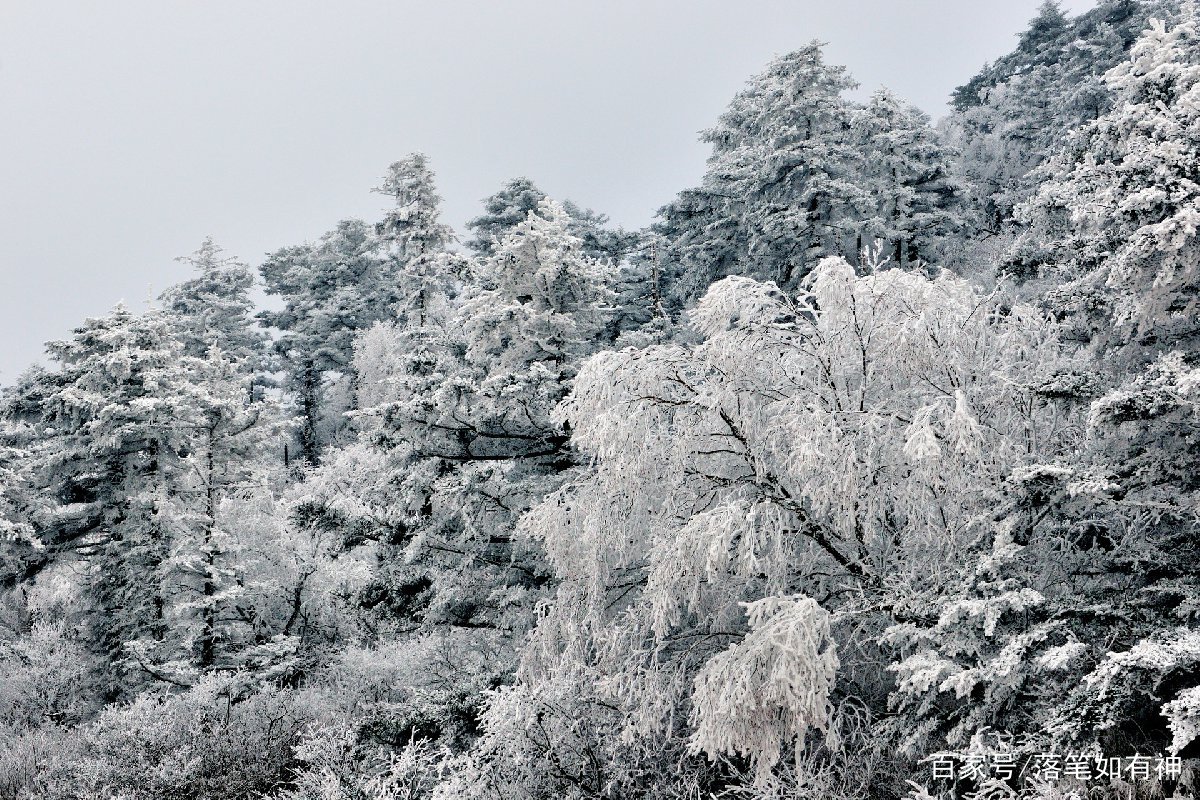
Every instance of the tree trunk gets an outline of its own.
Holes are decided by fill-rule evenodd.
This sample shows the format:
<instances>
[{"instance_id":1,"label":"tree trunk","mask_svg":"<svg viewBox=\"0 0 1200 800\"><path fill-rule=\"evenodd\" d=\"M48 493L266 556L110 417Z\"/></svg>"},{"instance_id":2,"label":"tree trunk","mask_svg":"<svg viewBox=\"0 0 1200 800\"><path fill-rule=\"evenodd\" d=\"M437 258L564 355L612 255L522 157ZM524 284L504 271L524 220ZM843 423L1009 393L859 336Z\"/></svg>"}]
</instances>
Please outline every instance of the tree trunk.
<instances>
[{"instance_id":1,"label":"tree trunk","mask_svg":"<svg viewBox=\"0 0 1200 800\"><path fill-rule=\"evenodd\" d=\"M319 411L318 384L320 374L310 360L302 369L299 382L299 397L302 415L300 438L300 458L311 466L317 466L317 426Z\"/></svg>"},{"instance_id":2,"label":"tree trunk","mask_svg":"<svg viewBox=\"0 0 1200 800\"><path fill-rule=\"evenodd\" d=\"M214 445L215 441L215 430L211 428L207 431L208 436L205 466L206 470L205 483L206 501L204 527L202 536L200 559L204 573L202 591L203 598L201 634L199 640L198 666L203 670L211 668L215 660L216 620L216 611L213 599L216 593L214 570L215 566L215 554L213 550L213 532L215 525L216 502Z\"/></svg>"}]
</instances>

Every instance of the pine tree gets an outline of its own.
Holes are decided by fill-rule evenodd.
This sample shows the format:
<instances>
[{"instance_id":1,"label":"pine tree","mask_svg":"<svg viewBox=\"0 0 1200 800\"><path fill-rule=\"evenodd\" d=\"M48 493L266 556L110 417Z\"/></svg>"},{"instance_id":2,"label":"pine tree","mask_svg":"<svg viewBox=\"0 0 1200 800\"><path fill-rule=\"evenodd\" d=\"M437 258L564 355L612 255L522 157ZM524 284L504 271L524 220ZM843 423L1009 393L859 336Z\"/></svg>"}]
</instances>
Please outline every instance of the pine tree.
<instances>
[{"instance_id":1,"label":"pine tree","mask_svg":"<svg viewBox=\"0 0 1200 800\"><path fill-rule=\"evenodd\" d=\"M42 373L7 399L6 418L23 418L41 431L29 473L33 485L54 499L29 521L46 556L41 566L66 558L80 561L93 606L83 612L92 646L115 666L125 663L124 644L143 637L160 640L168 636L168 598L159 577L170 551L170 529L161 513L172 486L181 473L179 436L176 427L183 395L177 377L182 351L161 313L138 318L119 306L109 317L88 320L70 340L49 343L48 350L60 370ZM145 677L121 668L109 673L111 692Z\"/></svg>"},{"instance_id":2,"label":"pine tree","mask_svg":"<svg viewBox=\"0 0 1200 800\"><path fill-rule=\"evenodd\" d=\"M224 256L221 248L209 236L194 254L176 259L189 264L200 274L172 287L159 296L163 310L177 318L174 327L181 333L184 355L205 359L215 347L225 356L237 362L247 371L260 371L264 369L266 334L255 326L253 315L254 304L249 295L254 283L254 275L249 266L231 257Z\"/></svg>"},{"instance_id":3,"label":"pine tree","mask_svg":"<svg viewBox=\"0 0 1200 800\"><path fill-rule=\"evenodd\" d=\"M565 394L580 360L601 345L609 311L608 269L581 252L581 241L569 233L569 218L558 205L548 200L503 239L493 256L473 270L481 285L469 285L452 318L380 325L360 338L358 356L364 381L360 394L374 403L359 416L363 444L345 457L369 465L367 487L362 498L361 529L393 548L365 602L382 614L419 620L427 627L521 630L528 625L531 603L523 600L545 580L536 555L517 543L512 532L519 514L559 484L561 473L573 464L568 435L551 417L551 411ZM342 518L341 527L357 525Z\"/></svg>"},{"instance_id":4,"label":"pine tree","mask_svg":"<svg viewBox=\"0 0 1200 800\"><path fill-rule=\"evenodd\" d=\"M608 270L584 252L581 240L570 232L571 220L563 208L546 199L501 241L496 251L480 269L481 286L464 304L464 321L469 341L467 358L492 371L507 369L523 370L540 361L556 366L575 360L593 346L603 327L604 316L612 307Z\"/></svg>"},{"instance_id":5,"label":"pine tree","mask_svg":"<svg viewBox=\"0 0 1200 800\"><path fill-rule=\"evenodd\" d=\"M226 358L219 349L212 349L207 358L184 362L186 373L180 377L180 408L175 430L187 438L180 449L181 473L161 514L170 518L172 543L169 556L162 568L160 580L170 588L176 650L158 655L158 660L173 659L182 670L201 673L215 669L231 669L241 666L237 652L253 644L244 593L246 557L230 534L231 516L230 504L261 488L269 474L280 434L281 418L273 403L257 399L247 402L247 388L254 379L241 372L240 363ZM144 655L154 656L155 644L145 641Z\"/></svg>"},{"instance_id":6,"label":"pine tree","mask_svg":"<svg viewBox=\"0 0 1200 800\"><path fill-rule=\"evenodd\" d=\"M92 646L108 660L110 692L133 688L151 678L179 681L171 671L215 668L235 582L221 548L219 505L248 480L262 456L263 444L274 422L262 401L249 400L250 376L213 346L205 360L183 354L188 327L176 330L177 316L155 310L137 317L120 307L108 317L89 320L70 339L47 346L60 369L38 374L6 398L5 419L35 427L40 435L32 442L24 473L29 485L52 499L41 507L25 507L42 558L32 566L39 570L53 564L72 564L84 574L91 605L81 611Z\"/></svg>"},{"instance_id":7,"label":"pine tree","mask_svg":"<svg viewBox=\"0 0 1200 800\"><path fill-rule=\"evenodd\" d=\"M1020 218L1030 226L1013 258L1033 259L1069 281L1051 294L1051 301L1061 312L1075 314L1088 337L1095 337L1102 346L1162 352L1177 347L1193 350L1200 331L1195 322L1200 291L1197 227L1200 222L1200 185L1195 166L1200 156L1200 125L1194 100L1200 90L1200 52L1195 21L1191 16L1172 28L1155 19L1133 48L1129 60L1106 73L1105 82L1116 98L1113 109L1073 134L1065 150L1045 167L1045 180L1034 199L1020 210Z\"/></svg>"},{"instance_id":8,"label":"pine tree","mask_svg":"<svg viewBox=\"0 0 1200 800\"><path fill-rule=\"evenodd\" d=\"M376 232L385 250L389 263L387 271L392 273L400 298L393 310L402 320L414 314L420 327L430 307L454 295L457 284L466 268L462 259L448 252L447 248L455 240L451 229L440 222L440 198L436 193L433 174L423 154L413 154L391 166L382 186L375 191L394 198L395 205L376 226Z\"/></svg>"},{"instance_id":9,"label":"pine tree","mask_svg":"<svg viewBox=\"0 0 1200 800\"><path fill-rule=\"evenodd\" d=\"M686 305L700 296L715 277L742 273L747 247L747 235L736 215L727 211L734 198L724 195L715 183L706 180L706 185L680 192L673 201L659 210L651 232L660 245L655 252L653 265L659 274L659 293L669 314L676 315Z\"/></svg>"},{"instance_id":10,"label":"pine tree","mask_svg":"<svg viewBox=\"0 0 1200 800\"><path fill-rule=\"evenodd\" d=\"M382 185L374 191L394 198L395 205L376 226L376 231L400 263L408 264L441 251L454 240L452 229L439 221L441 197L436 192L433 173L424 154L414 153L391 165Z\"/></svg>"},{"instance_id":11,"label":"pine tree","mask_svg":"<svg viewBox=\"0 0 1200 800\"><path fill-rule=\"evenodd\" d=\"M45 560L42 543L36 537L28 519L38 501L38 494L32 491L26 474L30 461L29 450L35 437L34 428L16 414L0 413L0 589L12 588L38 569L38 565ZM18 385L7 389L1 407L6 410L10 400L22 394L22 386L33 381L27 372Z\"/></svg>"},{"instance_id":12,"label":"pine tree","mask_svg":"<svg viewBox=\"0 0 1200 800\"><path fill-rule=\"evenodd\" d=\"M882 240L895 265L906 265L921 259L935 261L939 249L954 236L962 233L967 225L964 213L962 187L953 175L947 155L924 112L902 102L885 88L873 93L869 103L855 117L856 142L863 155L863 182L873 201L873 208L862 222L855 252L849 256L855 260L860 251L877 239Z\"/></svg>"},{"instance_id":13,"label":"pine tree","mask_svg":"<svg viewBox=\"0 0 1200 800\"><path fill-rule=\"evenodd\" d=\"M841 94L856 85L841 68L825 65L818 42L776 59L741 92L702 139L714 147L700 188L682 193L676 202L659 212L664 221L656 228L666 241L665 257L683 275L671 276L682 292L694 297L715 280L731 273L773 280L790 289L823 256L838 254L855 257L859 222L869 206L869 195L857 181L862 159L851 138L851 107Z\"/></svg>"},{"instance_id":14,"label":"pine tree","mask_svg":"<svg viewBox=\"0 0 1200 800\"><path fill-rule=\"evenodd\" d=\"M287 372L288 384L300 409L299 457L315 464L321 448L333 435L323 427L323 419L333 416L335 430L348 403L334 403L334 386L326 380L347 382L352 379L353 340L358 333L390 315L395 304L401 299L401 289L394 263L380 255L378 243L371 229L359 220L344 221L314 244L284 248L270 255L260 268L269 294L279 295L285 302L284 310L259 312L260 320L283 333L274 344Z\"/></svg>"},{"instance_id":15,"label":"pine tree","mask_svg":"<svg viewBox=\"0 0 1200 800\"><path fill-rule=\"evenodd\" d=\"M1058 0L1044 0L1037 13L1020 37L1016 48L996 63L985 67L966 84L957 87L952 94L953 105L960 111L983 104L989 89L1019 73L1041 66L1049 66L1055 64L1059 57L1064 38L1069 32L1068 19L1064 13Z\"/></svg>"},{"instance_id":16,"label":"pine tree","mask_svg":"<svg viewBox=\"0 0 1200 800\"><path fill-rule=\"evenodd\" d=\"M815 43L777 59L741 93L703 138L714 146L708 170L723 190L738 199L731 209L747 233L746 275L775 280L781 287L792 287L821 257L829 255L856 255L856 222L866 201L864 190L854 180L861 160L849 136L851 113L841 93L856 86L843 68L825 65L819 45Z\"/></svg>"},{"instance_id":17,"label":"pine tree","mask_svg":"<svg viewBox=\"0 0 1200 800\"><path fill-rule=\"evenodd\" d=\"M483 200L484 213L468 222L467 227L475 236L466 245L481 256L490 256L501 238L527 218L529 212L534 211L539 203L546 198L546 194L528 178L520 177L509 180L496 192Z\"/></svg>"},{"instance_id":18,"label":"pine tree","mask_svg":"<svg viewBox=\"0 0 1200 800\"><path fill-rule=\"evenodd\" d=\"M501 240L527 219L529 212L535 212L547 195L528 178L520 177L508 181L494 194L484 199L485 213L467 222L467 228L474 233L474 238L466 243L479 256L490 257ZM569 217L571 233L581 239L583 251L591 257L619 262L634 244L635 236L622 230L608 227L608 217L565 200L560 204Z\"/></svg>"},{"instance_id":19,"label":"pine tree","mask_svg":"<svg viewBox=\"0 0 1200 800\"><path fill-rule=\"evenodd\" d=\"M1150 17L1174 13L1179 0L1105 0L1075 19L1066 19L1057 3L1045 2L1013 51L982 70L968 83L955 90L953 102L956 110L946 121L946 135L958 152L958 172L970 185L983 236L1009 232L1015 208L1031 199L1041 179L1037 170L1061 147L1068 132L1099 117L1112 107L1113 97L1101 76L1123 60Z\"/></svg>"}]
</instances>

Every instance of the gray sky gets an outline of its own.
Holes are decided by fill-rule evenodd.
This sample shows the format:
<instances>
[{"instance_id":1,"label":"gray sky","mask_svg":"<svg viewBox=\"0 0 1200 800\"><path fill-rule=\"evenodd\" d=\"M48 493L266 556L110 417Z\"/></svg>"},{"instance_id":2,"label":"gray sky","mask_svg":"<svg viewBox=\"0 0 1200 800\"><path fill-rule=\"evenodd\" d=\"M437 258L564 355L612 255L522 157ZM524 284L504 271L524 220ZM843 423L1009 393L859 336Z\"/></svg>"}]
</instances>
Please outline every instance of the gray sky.
<instances>
[{"instance_id":1,"label":"gray sky","mask_svg":"<svg viewBox=\"0 0 1200 800\"><path fill-rule=\"evenodd\" d=\"M63 338L86 316L102 315L121 299L140 311L146 298L189 274L173 257L193 252L206 235L256 267L265 252L316 238L345 217L379 218L386 201L370 192L391 162L411 151L426 151L437 173L448 222L458 228L505 179L527 174L548 192L608 214L625 227L642 227L673 194L699 180L708 150L696 141L744 82L771 58L817 38L827 42L828 61L847 65L866 93L884 83L938 118L951 89L1012 47L1041 0L789 0L475 0L338 0L0 0L0 384L10 384L49 339ZM1093 6L1092 0L1066 0L1072 14Z\"/></svg>"}]
</instances>

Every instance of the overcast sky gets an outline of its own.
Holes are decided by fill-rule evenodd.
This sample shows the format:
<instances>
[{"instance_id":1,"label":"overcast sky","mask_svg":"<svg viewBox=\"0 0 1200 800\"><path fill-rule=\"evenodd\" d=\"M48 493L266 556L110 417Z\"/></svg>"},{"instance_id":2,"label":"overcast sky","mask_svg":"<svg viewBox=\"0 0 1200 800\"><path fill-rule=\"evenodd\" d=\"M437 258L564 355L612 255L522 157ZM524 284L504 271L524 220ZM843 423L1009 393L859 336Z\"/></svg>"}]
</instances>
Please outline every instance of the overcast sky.
<instances>
[{"instance_id":1,"label":"overcast sky","mask_svg":"<svg viewBox=\"0 0 1200 800\"><path fill-rule=\"evenodd\" d=\"M386 201L371 191L392 161L417 149L431 156L449 221L457 229L506 178L527 174L552 195L600 210L627 227L642 227L673 194L699 180L707 153L695 134L711 124L743 82L772 58L816 38L828 42L827 59L848 66L865 94L883 83L938 118L950 92L987 61L1009 51L1041 0L789 0L475 0L340 0L334 3L299 0L0 0L0 383L9 384L50 339L63 338L86 316L102 315L121 299L140 311L148 297L189 274L173 257L193 252L206 235L256 267L267 251L317 238L343 217L379 218ZM1064 8L1076 14L1094 4L1089 0L1067 0Z\"/></svg>"}]
</instances>

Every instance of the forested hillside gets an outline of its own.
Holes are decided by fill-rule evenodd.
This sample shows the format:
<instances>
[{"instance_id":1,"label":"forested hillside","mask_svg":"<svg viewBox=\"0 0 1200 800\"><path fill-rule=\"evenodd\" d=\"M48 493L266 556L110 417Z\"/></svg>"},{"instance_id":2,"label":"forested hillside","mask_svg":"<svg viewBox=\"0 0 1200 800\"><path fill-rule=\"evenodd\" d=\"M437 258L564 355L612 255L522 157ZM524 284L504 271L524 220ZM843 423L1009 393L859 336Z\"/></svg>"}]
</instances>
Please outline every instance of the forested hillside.
<instances>
[{"instance_id":1,"label":"forested hillside","mask_svg":"<svg viewBox=\"0 0 1200 800\"><path fill-rule=\"evenodd\" d=\"M379 221L341 220L315 242L279 248L254 269L207 240L185 260L194 273L139 314L121 306L46 347L51 366L30 368L0 397L0 798L371 800L1018 798L1194 797L1200 740L1200 19L1181 0L1109 0L1073 19L1048 0L1012 52L964 81L940 124L884 88L854 101L855 81L814 42L771 61L701 136L713 148L702 180L666 202L651 227L630 232L520 176L499 187L462 232L443 224L434 171L421 153L400 158L375 187L390 208ZM256 309L256 283L273 301Z\"/></svg>"}]
</instances>

